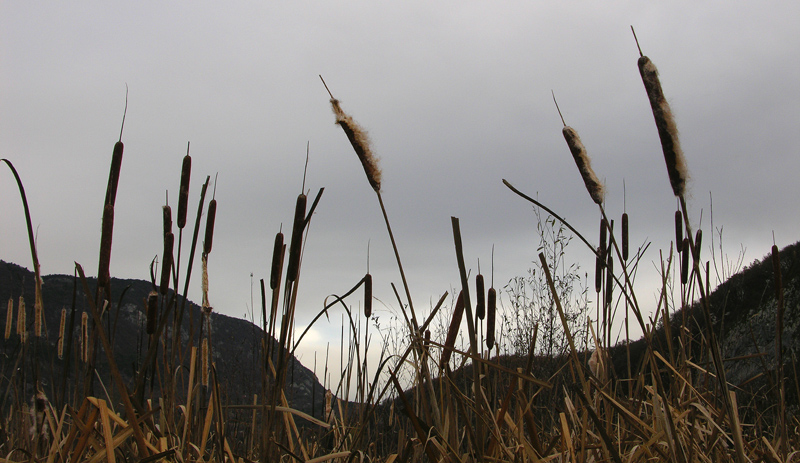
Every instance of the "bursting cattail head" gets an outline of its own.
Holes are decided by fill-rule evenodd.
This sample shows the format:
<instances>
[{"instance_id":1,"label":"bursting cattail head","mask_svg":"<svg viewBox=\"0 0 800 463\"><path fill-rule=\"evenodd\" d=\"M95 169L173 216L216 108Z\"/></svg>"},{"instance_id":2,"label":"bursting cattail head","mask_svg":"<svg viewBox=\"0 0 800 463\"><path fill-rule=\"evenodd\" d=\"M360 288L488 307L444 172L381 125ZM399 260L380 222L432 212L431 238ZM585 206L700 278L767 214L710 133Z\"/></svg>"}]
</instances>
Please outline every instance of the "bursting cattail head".
<instances>
[{"instance_id":1,"label":"bursting cattail head","mask_svg":"<svg viewBox=\"0 0 800 463\"><path fill-rule=\"evenodd\" d=\"M348 115L341 108L338 100L332 97L330 101L334 113L336 117L336 124L341 126L348 138L362 164L370 184L375 191L379 192L381 188L381 171L378 165L376 156L372 152L369 139L365 130Z\"/></svg>"},{"instance_id":2,"label":"bursting cattail head","mask_svg":"<svg viewBox=\"0 0 800 463\"><path fill-rule=\"evenodd\" d=\"M17 335L24 336L26 329L26 307L24 299L22 296L20 296L18 306L17 331Z\"/></svg>"},{"instance_id":3,"label":"bursting cattail head","mask_svg":"<svg viewBox=\"0 0 800 463\"><path fill-rule=\"evenodd\" d=\"M572 127L566 126L561 130L564 136L588 191L592 199L596 204L601 205L604 198L604 189L598 178L592 169L590 159L582 142L576 131Z\"/></svg>"},{"instance_id":4,"label":"bursting cattail head","mask_svg":"<svg viewBox=\"0 0 800 463\"><path fill-rule=\"evenodd\" d=\"M206 387L208 386L209 360L209 353L208 338L203 338L201 346L201 379L202 385Z\"/></svg>"},{"instance_id":5,"label":"bursting cattail head","mask_svg":"<svg viewBox=\"0 0 800 463\"><path fill-rule=\"evenodd\" d=\"M677 127L670 106L665 98L656 67L647 56L641 56L638 61L638 66L651 106L659 136L666 164L671 185L675 196L682 197L685 192L685 184L688 177L688 171L685 161L684 155L680 146Z\"/></svg>"}]
</instances>

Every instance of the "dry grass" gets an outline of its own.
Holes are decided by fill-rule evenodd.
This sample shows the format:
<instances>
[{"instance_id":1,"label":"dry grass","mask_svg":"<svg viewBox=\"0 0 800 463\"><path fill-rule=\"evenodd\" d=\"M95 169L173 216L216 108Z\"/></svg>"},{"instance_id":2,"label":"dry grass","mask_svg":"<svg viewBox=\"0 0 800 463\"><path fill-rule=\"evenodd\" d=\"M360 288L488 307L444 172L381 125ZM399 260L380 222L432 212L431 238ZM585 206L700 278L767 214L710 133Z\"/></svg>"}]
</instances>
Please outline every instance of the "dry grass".
<instances>
[{"instance_id":1,"label":"dry grass","mask_svg":"<svg viewBox=\"0 0 800 463\"><path fill-rule=\"evenodd\" d=\"M654 65L646 59L639 64L654 111L674 193L680 198L681 210L675 216L681 261L679 306L668 307L669 272L663 272L663 305L647 323L637 300L631 277L638 260L628 256L628 218L623 214L622 250L605 214L602 190L577 133L565 126L564 134L592 200L600 207L602 243L598 248L546 207L505 182L519 196L550 212L597 254L597 297L605 316L586 327L595 343L590 353L575 342L544 254L538 256L569 347L564 358L538 358L533 354L538 330L531 332L531 350L521 363L498 355L504 334L497 332L497 292L493 286L486 291L482 274L475 279L475 315L457 218L452 218L455 252L462 285L451 314L443 311L446 292L424 317L414 307L380 193L380 174L362 129L331 99L336 118L352 145L379 200L404 284L406 301L394 290L403 319L390 353L388 338L381 344L379 366L369 369L372 275L368 273L342 296L333 297L302 334L295 331L294 314L302 267L303 238L323 190L308 209L306 194L298 195L287 262L283 233L276 233L269 284L270 296L262 279L263 344L259 346L261 393L233 403L221 390L214 357L214 332L210 320L208 269L217 201L210 201L202 251L203 313L197 324L190 318L188 339L179 336L209 179L202 186L187 266L181 271L182 238L175 248L170 205L163 208L164 249L159 289L156 285L141 308L146 317L146 352L133 380L122 378L107 330L109 290L87 297L90 311L81 313L81 336L75 347L67 339L64 372L75 371L74 395L63 394L49 401L38 391L30 406L24 380L9 378L0 427L2 461L82 462L117 461L243 461L520 462L587 461L641 462L794 461L799 456L798 419L786 411L783 364L771 373L780 393L779 405L770 410L750 410L725 379L725 369L708 312L708 288L699 259L701 234L692 235L683 193L687 175L671 113L667 121ZM312 325L336 306L344 309L342 336L343 367L327 387L324 407L312 416L290 407L285 393L291 355ZM628 377L621 377L612 364L608 348L614 307L622 303L630 313L624 324L637 323L645 335L640 364L628 366ZM108 288L114 201L122 151L121 139L115 144L104 212L99 271L101 287ZM11 335L13 300L8 303L5 338L17 342L20 371L39 371L30 351L47 341L27 338L25 302L20 297L16 337ZM191 160L187 153L181 173L178 213L179 238L187 224ZM697 302L706 318L673 326L668 313ZM103 354L111 372L94 393L93 364ZM345 300L364 284L364 313L352 312ZM677 333L664 343L655 343L657 323ZM779 257L775 248L776 300L783 301ZM445 336L430 334L438 316L450 323ZM781 358L782 303L776 323L776 355ZM81 266L76 264L77 282L91 295ZM40 332L41 292L37 292L35 332ZM31 234L31 246L39 291L38 263ZM79 361L69 362L72 347L80 349ZM467 342L458 343L465 317ZM742 418L758 414L759 427ZM349 402L350 384L355 384L356 399ZM485 333L480 329L485 309ZM65 342L62 327L58 343Z\"/></svg>"}]
</instances>

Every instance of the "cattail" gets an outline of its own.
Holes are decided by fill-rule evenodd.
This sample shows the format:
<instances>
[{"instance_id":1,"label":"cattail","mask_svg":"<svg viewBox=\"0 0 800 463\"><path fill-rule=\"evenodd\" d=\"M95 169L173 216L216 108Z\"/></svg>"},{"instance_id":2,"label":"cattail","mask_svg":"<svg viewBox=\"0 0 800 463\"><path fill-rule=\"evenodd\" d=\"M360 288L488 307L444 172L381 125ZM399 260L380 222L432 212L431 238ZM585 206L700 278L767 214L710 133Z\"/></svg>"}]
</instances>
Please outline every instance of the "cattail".
<instances>
[{"instance_id":1,"label":"cattail","mask_svg":"<svg viewBox=\"0 0 800 463\"><path fill-rule=\"evenodd\" d=\"M97 283L99 287L105 287L109 285L110 281L110 265L114 217L114 206L108 203L104 208L102 221L101 240L98 275L98 281Z\"/></svg>"},{"instance_id":2,"label":"cattail","mask_svg":"<svg viewBox=\"0 0 800 463\"><path fill-rule=\"evenodd\" d=\"M173 259L174 235L172 232L168 232L164 237L164 245L161 270L160 289L159 287L161 295L166 295L169 287Z\"/></svg>"},{"instance_id":3,"label":"cattail","mask_svg":"<svg viewBox=\"0 0 800 463\"><path fill-rule=\"evenodd\" d=\"M369 182L373 189L378 193L381 188L381 171L378 165L376 156L372 152L369 139L364 129L342 110L338 100L332 97L330 101L334 113L336 117L336 124L340 125L351 143L364 169Z\"/></svg>"},{"instance_id":4,"label":"cattail","mask_svg":"<svg viewBox=\"0 0 800 463\"><path fill-rule=\"evenodd\" d=\"M702 238L702 231L703 230L699 229L696 231L695 240L695 246L693 250L693 260L698 261L700 257Z\"/></svg>"},{"instance_id":5,"label":"cattail","mask_svg":"<svg viewBox=\"0 0 800 463\"><path fill-rule=\"evenodd\" d=\"M607 249L607 237L608 223L606 219L602 217L600 225L600 250L601 256L605 256Z\"/></svg>"},{"instance_id":6,"label":"cattail","mask_svg":"<svg viewBox=\"0 0 800 463\"><path fill-rule=\"evenodd\" d=\"M171 208L168 204L162 207L163 219L163 236L165 236L169 233L172 233L172 217Z\"/></svg>"},{"instance_id":7,"label":"cattail","mask_svg":"<svg viewBox=\"0 0 800 463\"><path fill-rule=\"evenodd\" d=\"M123 154L124 145L120 140L114 145L107 189L104 205L114 205L117 191L118 183L120 177L121 165Z\"/></svg>"},{"instance_id":8,"label":"cattail","mask_svg":"<svg viewBox=\"0 0 800 463\"><path fill-rule=\"evenodd\" d=\"M67 311L66 313L66 308L62 308L59 329L59 336L57 346L58 359L63 359L64 337L65 333L66 317Z\"/></svg>"},{"instance_id":9,"label":"cattail","mask_svg":"<svg viewBox=\"0 0 800 463\"><path fill-rule=\"evenodd\" d=\"M88 328L88 313L83 311L81 318L81 359L85 364L88 360L89 343Z\"/></svg>"},{"instance_id":10,"label":"cattail","mask_svg":"<svg viewBox=\"0 0 800 463\"><path fill-rule=\"evenodd\" d=\"M670 107L664 96L656 67L647 56L641 56L638 60L638 66L651 106L662 147L670 181L675 196L682 197L685 191L685 184L688 174L683 153L680 146L677 127Z\"/></svg>"},{"instance_id":11,"label":"cattail","mask_svg":"<svg viewBox=\"0 0 800 463\"><path fill-rule=\"evenodd\" d=\"M208 211L205 233L204 248L204 254L210 254L212 247L213 234L214 228L216 211L217 203L215 199L212 199L209 204Z\"/></svg>"},{"instance_id":12,"label":"cattail","mask_svg":"<svg viewBox=\"0 0 800 463\"><path fill-rule=\"evenodd\" d=\"M601 256L601 249L602 248L598 247L596 258L595 286L596 293L600 293L602 286L603 259Z\"/></svg>"},{"instance_id":13,"label":"cattail","mask_svg":"<svg viewBox=\"0 0 800 463\"><path fill-rule=\"evenodd\" d=\"M26 329L26 309L25 302L23 296L20 296L18 306L17 329L17 335L24 336Z\"/></svg>"},{"instance_id":14,"label":"cattail","mask_svg":"<svg viewBox=\"0 0 800 463\"><path fill-rule=\"evenodd\" d=\"M684 286L688 282L689 265L689 254L690 254L688 238L684 238L682 244L682 252L681 275L681 282Z\"/></svg>"},{"instance_id":15,"label":"cattail","mask_svg":"<svg viewBox=\"0 0 800 463\"><path fill-rule=\"evenodd\" d=\"M203 338L202 342L201 355L201 377L202 385L208 387L208 368L209 364L208 351L208 338Z\"/></svg>"},{"instance_id":16,"label":"cattail","mask_svg":"<svg viewBox=\"0 0 800 463\"><path fill-rule=\"evenodd\" d=\"M459 293L454 310L450 325L447 334L443 352L442 351L441 366L443 367L448 364L452 353L452 349L454 348L464 311L463 291Z\"/></svg>"},{"instance_id":17,"label":"cattail","mask_svg":"<svg viewBox=\"0 0 800 463\"><path fill-rule=\"evenodd\" d=\"M284 246L284 233L278 232L275 237L272 260L270 279L270 288L273 290L277 288L280 282L283 264Z\"/></svg>"},{"instance_id":18,"label":"cattail","mask_svg":"<svg viewBox=\"0 0 800 463\"><path fill-rule=\"evenodd\" d=\"M430 329L426 329L424 336L425 342L425 344L424 344L426 348L429 347L430 343L431 335Z\"/></svg>"},{"instance_id":19,"label":"cattail","mask_svg":"<svg viewBox=\"0 0 800 463\"><path fill-rule=\"evenodd\" d=\"M191 170L191 156L187 153L183 159L179 194L178 211L177 225L179 229L183 229L186 224L186 220L188 205L189 188L190 184Z\"/></svg>"},{"instance_id":20,"label":"cattail","mask_svg":"<svg viewBox=\"0 0 800 463\"><path fill-rule=\"evenodd\" d=\"M333 406L332 408L333 395L331 391L327 390L325 394L325 406L324 410L325 416L325 421L329 423L333 422Z\"/></svg>"},{"instance_id":21,"label":"cattail","mask_svg":"<svg viewBox=\"0 0 800 463\"><path fill-rule=\"evenodd\" d=\"M297 279L299 268L302 243L302 237L305 224L305 216L307 200L306 195L301 193L297 199L293 225L292 236L289 254L289 261L287 271L287 277L288 281L293 282Z\"/></svg>"},{"instance_id":22,"label":"cattail","mask_svg":"<svg viewBox=\"0 0 800 463\"><path fill-rule=\"evenodd\" d=\"M623 260L627 262L629 255L629 248L628 225L629 227L628 221L629 221L627 213L622 213L622 250Z\"/></svg>"},{"instance_id":23,"label":"cattail","mask_svg":"<svg viewBox=\"0 0 800 463\"><path fill-rule=\"evenodd\" d=\"M485 284L483 275L479 273L476 277L476 291L477 295L476 304L476 315L478 319L483 320L485 316Z\"/></svg>"},{"instance_id":24,"label":"cattail","mask_svg":"<svg viewBox=\"0 0 800 463\"><path fill-rule=\"evenodd\" d=\"M365 317L370 318L372 311L372 278L371 274L367 273L364 278L365 295L364 298L364 311Z\"/></svg>"},{"instance_id":25,"label":"cattail","mask_svg":"<svg viewBox=\"0 0 800 463\"><path fill-rule=\"evenodd\" d=\"M151 335L155 333L157 327L158 317L158 293L155 291L151 291L148 296L146 304L146 334Z\"/></svg>"},{"instance_id":26,"label":"cattail","mask_svg":"<svg viewBox=\"0 0 800 463\"><path fill-rule=\"evenodd\" d=\"M609 252L607 256L607 262L606 269L607 273L606 278L606 304L609 305L613 302L613 286L614 282L613 273L613 254Z\"/></svg>"},{"instance_id":27,"label":"cattail","mask_svg":"<svg viewBox=\"0 0 800 463\"><path fill-rule=\"evenodd\" d=\"M588 191L591 197L596 204L601 205L604 197L604 190L602 185L598 179L591 166L590 159L582 142L576 130L566 125L562 130L564 136Z\"/></svg>"},{"instance_id":28,"label":"cattail","mask_svg":"<svg viewBox=\"0 0 800 463\"><path fill-rule=\"evenodd\" d=\"M7 313L5 329L5 334L4 339L9 339L11 334L12 329L13 317L13 299L9 298L7 309Z\"/></svg>"},{"instance_id":29,"label":"cattail","mask_svg":"<svg viewBox=\"0 0 800 463\"><path fill-rule=\"evenodd\" d=\"M676 246L678 253L682 252L683 234L683 223L682 214L680 210L675 211L675 226Z\"/></svg>"},{"instance_id":30,"label":"cattail","mask_svg":"<svg viewBox=\"0 0 800 463\"><path fill-rule=\"evenodd\" d=\"M496 290L492 287L488 290L487 301L486 332L486 344L489 349L492 349L495 343L495 328L496 306Z\"/></svg>"}]
</instances>

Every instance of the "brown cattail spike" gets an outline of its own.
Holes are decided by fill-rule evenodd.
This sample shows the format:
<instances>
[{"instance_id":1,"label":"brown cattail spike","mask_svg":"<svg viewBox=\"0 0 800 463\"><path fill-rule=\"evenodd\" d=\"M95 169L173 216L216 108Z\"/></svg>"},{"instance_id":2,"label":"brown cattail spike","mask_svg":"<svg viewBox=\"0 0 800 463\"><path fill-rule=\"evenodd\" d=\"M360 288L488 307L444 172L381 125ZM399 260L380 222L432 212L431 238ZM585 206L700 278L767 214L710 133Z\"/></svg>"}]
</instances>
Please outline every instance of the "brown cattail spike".
<instances>
[{"instance_id":1,"label":"brown cattail spike","mask_svg":"<svg viewBox=\"0 0 800 463\"><path fill-rule=\"evenodd\" d=\"M172 214L170 205L166 205L162 206L163 218L163 237L167 234L172 232Z\"/></svg>"},{"instance_id":2,"label":"brown cattail spike","mask_svg":"<svg viewBox=\"0 0 800 463\"><path fill-rule=\"evenodd\" d=\"M277 233L275 238L272 259L270 279L270 287L273 291L278 287L281 277L283 260L284 238L283 232Z\"/></svg>"},{"instance_id":3,"label":"brown cattail spike","mask_svg":"<svg viewBox=\"0 0 800 463\"><path fill-rule=\"evenodd\" d=\"M364 169L369 182L373 189L378 193L381 188L381 171L378 165L377 159L371 150L369 138L363 128L341 109L339 101L332 97L330 101L334 113L336 117L336 124L340 125L351 143Z\"/></svg>"},{"instance_id":4,"label":"brown cattail spike","mask_svg":"<svg viewBox=\"0 0 800 463\"><path fill-rule=\"evenodd\" d=\"M569 126L565 126L562 130L564 136L588 191L592 199L596 204L601 205L604 198L604 189L593 170L587 152L576 131Z\"/></svg>"},{"instance_id":5,"label":"brown cattail spike","mask_svg":"<svg viewBox=\"0 0 800 463\"><path fill-rule=\"evenodd\" d=\"M702 229L697 229L695 237L695 243L694 241L695 246L692 253L694 261L698 261L700 258L701 247L702 241Z\"/></svg>"},{"instance_id":6,"label":"brown cattail spike","mask_svg":"<svg viewBox=\"0 0 800 463\"><path fill-rule=\"evenodd\" d=\"M688 238L684 238L682 244L682 252L681 275L681 284L685 285L688 281L689 265L689 254L690 256L689 242Z\"/></svg>"},{"instance_id":7,"label":"brown cattail spike","mask_svg":"<svg viewBox=\"0 0 800 463\"><path fill-rule=\"evenodd\" d=\"M685 190L685 185L688 173L683 153L680 146L677 127L670 107L664 96L656 67L647 56L641 56L638 61L638 66L651 106L662 147L670 181L675 196L683 197Z\"/></svg>"},{"instance_id":8,"label":"brown cattail spike","mask_svg":"<svg viewBox=\"0 0 800 463\"><path fill-rule=\"evenodd\" d=\"M602 287L603 273L604 264L602 255L600 247L598 247L596 258L595 286L596 293L600 293Z\"/></svg>"},{"instance_id":9,"label":"brown cattail spike","mask_svg":"<svg viewBox=\"0 0 800 463\"><path fill-rule=\"evenodd\" d=\"M613 286L614 282L613 273L613 255L610 251L607 256L607 260L606 269L607 273L606 278L606 304L610 306L613 301Z\"/></svg>"},{"instance_id":10,"label":"brown cattail spike","mask_svg":"<svg viewBox=\"0 0 800 463\"><path fill-rule=\"evenodd\" d=\"M174 237L173 233L170 232L165 235L161 271L160 286L159 290L162 295L166 295L169 287L173 259Z\"/></svg>"},{"instance_id":11,"label":"brown cattail spike","mask_svg":"<svg viewBox=\"0 0 800 463\"><path fill-rule=\"evenodd\" d=\"M150 335L154 334L156 330L158 319L158 293L154 291L151 291L148 296L146 303L146 333Z\"/></svg>"},{"instance_id":12,"label":"brown cattail spike","mask_svg":"<svg viewBox=\"0 0 800 463\"><path fill-rule=\"evenodd\" d=\"M464 311L464 307L463 292L460 292L457 299L450 325L448 331L441 359L441 365L443 369L449 362L457 337Z\"/></svg>"},{"instance_id":13,"label":"brown cattail spike","mask_svg":"<svg viewBox=\"0 0 800 463\"><path fill-rule=\"evenodd\" d=\"M178 210L177 225L179 229L183 229L186 224L186 219L188 208L188 201L191 171L191 156L188 154L184 156L181 173L181 178L179 194Z\"/></svg>"},{"instance_id":14,"label":"brown cattail spike","mask_svg":"<svg viewBox=\"0 0 800 463\"><path fill-rule=\"evenodd\" d=\"M114 145L107 189L104 205L114 205L119 181L124 147L123 142L119 141Z\"/></svg>"},{"instance_id":15,"label":"brown cattail spike","mask_svg":"<svg viewBox=\"0 0 800 463\"><path fill-rule=\"evenodd\" d=\"M212 248L212 244L217 204L216 200L212 199L209 204L206 227L205 231L204 248L204 254L210 254Z\"/></svg>"},{"instance_id":16,"label":"brown cattail spike","mask_svg":"<svg viewBox=\"0 0 800 463\"><path fill-rule=\"evenodd\" d=\"M367 273L364 278L364 285L365 289L364 298L364 311L365 317L369 318L372 313L372 296L373 292L372 283L372 278L371 274Z\"/></svg>"},{"instance_id":17,"label":"brown cattail spike","mask_svg":"<svg viewBox=\"0 0 800 463\"><path fill-rule=\"evenodd\" d=\"M606 219L602 217L600 225L600 250L601 256L605 256L607 249L607 239L608 223Z\"/></svg>"},{"instance_id":18,"label":"brown cattail spike","mask_svg":"<svg viewBox=\"0 0 800 463\"><path fill-rule=\"evenodd\" d=\"M476 291L477 295L476 306L476 315L478 319L483 320L485 316L485 284L483 275L479 273L476 277Z\"/></svg>"},{"instance_id":19,"label":"brown cattail spike","mask_svg":"<svg viewBox=\"0 0 800 463\"><path fill-rule=\"evenodd\" d=\"M629 222L628 214L623 212L622 217L622 252L623 260L627 262L629 255L629 237L628 235L629 231L628 229L629 225L628 220Z\"/></svg>"},{"instance_id":20,"label":"brown cattail spike","mask_svg":"<svg viewBox=\"0 0 800 463\"><path fill-rule=\"evenodd\" d=\"M114 218L114 206L108 203L104 208L102 223L100 253L98 275L98 287L107 287L110 281L110 265Z\"/></svg>"},{"instance_id":21,"label":"brown cattail spike","mask_svg":"<svg viewBox=\"0 0 800 463\"><path fill-rule=\"evenodd\" d=\"M684 224L683 223L682 214L680 210L675 211L675 230L676 242L675 240L677 250L679 253L682 252L683 240L683 228Z\"/></svg>"},{"instance_id":22,"label":"brown cattail spike","mask_svg":"<svg viewBox=\"0 0 800 463\"><path fill-rule=\"evenodd\" d=\"M287 269L287 277L288 281L292 282L296 281L298 275L302 244L302 239L305 222L305 215L307 200L306 195L301 193L298 197L296 203L296 207L293 225L292 236L289 253L289 261Z\"/></svg>"},{"instance_id":23,"label":"brown cattail spike","mask_svg":"<svg viewBox=\"0 0 800 463\"><path fill-rule=\"evenodd\" d=\"M497 299L496 290L492 287L488 290L487 299L486 333L486 344L489 349L493 349L495 342L495 330L496 308L496 297Z\"/></svg>"}]
</instances>

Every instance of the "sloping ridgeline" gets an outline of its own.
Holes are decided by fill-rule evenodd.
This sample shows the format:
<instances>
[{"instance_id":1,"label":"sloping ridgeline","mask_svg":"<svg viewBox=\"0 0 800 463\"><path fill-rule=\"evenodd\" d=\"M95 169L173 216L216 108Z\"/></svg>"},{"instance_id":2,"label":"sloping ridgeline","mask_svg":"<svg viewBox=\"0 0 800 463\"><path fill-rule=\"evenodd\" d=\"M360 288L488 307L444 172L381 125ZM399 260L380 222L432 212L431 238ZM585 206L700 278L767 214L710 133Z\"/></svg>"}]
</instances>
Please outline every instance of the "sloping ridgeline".
<instances>
[{"instance_id":1,"label":"sloping ridgeline","mask_svg":"<svg viewBox=\"0 0 800 463\"><path fill-rule=\"evenodd\" d=\"M24 395L17 400L23 402L32 396L37 378L50 400L61 396L64 363L56 354L62 308L66 310L68 328L75 287L75 320L72 326L73 348L65 396L70 397L83 381L84 363L75 361L80 344L81 314L90 310L79 281L71 276L51 275L43 277L43 292L45 327L41 340L33 338L34 302L34 274L26 268L0 260L0 323L5 334L8 299L13 301L14 312L10 339L0 338L0 373L0 391ZM221 389L227 404L238 405L252 404L254 393L262 398L261 350L263 331L249 321L211 313L212 350ZM111 279L112 303L104 326L113 340L114 357L124 381L130 389L147 350L147 336L145 332L145 301L153 286L148 281ZM291 407L321 418L325 392L314 374L292 356L287 370L286 395ZM111 389L113 385L105 355L98 343L94 395L104 396L103 387ZM199 305L187 301L181 334L184 345L188 341L192 317L196 339L201 318ZM26 303L28 341L26 354L22 356L20 337L16 334L19 298L22 294ZM7 405L11 399L3 392L0 403ZM158 397L158 377L152 395ZM89 279L90 290L94 290L96 281ZM178 384L178 390L185 394L186 386Z\"/></svg>"},{"instance_id":2,"label":"sloping ridgeline","mask_svg":"<svg viewBox=\"0 0 800 463\"><path fill-rule=\"evenodd\" d=\"M727 379L739 396L739 404L751 404L762 411L777 404L776 345L777 304L775 278L771 256L769 255L747 267L718 286L709 296L709 306L714 330L720 346L725 366ZM780 252L784 305L782 341L787 404L796 411L798 406L797 357L800 352L800 242L786 247ZM692 361L713 372L713 367L703 338L707 324L699 301L684 310L675 312L670 319L673 349L676 355L680 329L684 322L691 337ZM619 376L624 377L627 373L625 345L618 345L611 351L612 361ZM645 341L639 340L630 344L633 370L637 371L645 350ZM667 357L668 346L663 324L660 324L654 338L654 347ZM695 381L706 381L705 377L696 377Z\"/></svg>"}]
</instances>

